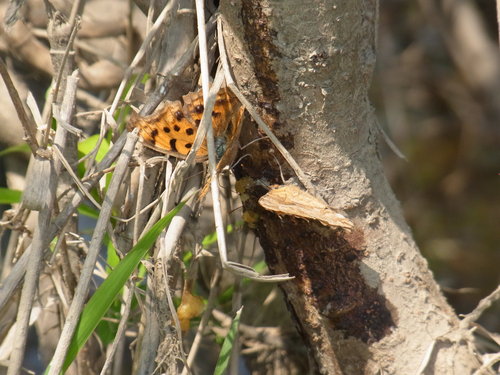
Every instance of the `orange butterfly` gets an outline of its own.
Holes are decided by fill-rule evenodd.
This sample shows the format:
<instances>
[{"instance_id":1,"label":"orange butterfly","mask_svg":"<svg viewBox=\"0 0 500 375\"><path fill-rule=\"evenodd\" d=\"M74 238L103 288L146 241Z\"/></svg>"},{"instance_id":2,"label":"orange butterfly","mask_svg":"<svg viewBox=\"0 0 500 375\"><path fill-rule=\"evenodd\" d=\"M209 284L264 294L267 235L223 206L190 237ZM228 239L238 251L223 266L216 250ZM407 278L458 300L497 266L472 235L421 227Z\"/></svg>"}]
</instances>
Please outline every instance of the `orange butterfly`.
<instances>
[{"instance_id":1,"label":"orange butterfly","mask_svg":"<svg viewBox=\"0 0 500 375\"><path fill-rule=\"evenodd\" d=\"M193 145L204 109L202 91L190 92L182 97L182 101L167 101L151 115L142 117L136 114L132 115L129 121L130 128L139 128L139 134L145 145L160 152L184 159ZM225 165L229 164L235 156L238 147L233 147L239 136L244 108L235 97L231 94L227 88L222 88L217 95L212 115L212 122L218 159L224 158L228 160ZM206 160L208 153L205 139L196 154L196 161L200 162ZM232 157L224 155L226 150L231 150Z\"/></svg>"}]
</instances>

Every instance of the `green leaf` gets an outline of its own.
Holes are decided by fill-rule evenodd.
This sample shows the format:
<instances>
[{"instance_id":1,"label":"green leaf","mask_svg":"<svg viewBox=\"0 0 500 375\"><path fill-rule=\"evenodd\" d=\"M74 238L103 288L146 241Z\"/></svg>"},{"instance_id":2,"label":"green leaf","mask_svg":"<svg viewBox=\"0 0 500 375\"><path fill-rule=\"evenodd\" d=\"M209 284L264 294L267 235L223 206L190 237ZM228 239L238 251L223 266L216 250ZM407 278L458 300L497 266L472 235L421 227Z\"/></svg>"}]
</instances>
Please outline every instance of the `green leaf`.
<instances>
[{"instance_id":1,"label":"green leaf","mask_svg":"<svg viewBox=\"0 0 500 375\"><path fill-rule=\"evenodd\" d=\"M65 362L62 370L66 371L75 358L77 354L99 323L141 260L148 252L159 235L182 207L185 203L181 202L164 217L157 222L138 242L109 275L92 296L83 311L69 347Z\"/></svg>"},{"instance_id":2,"label":"green leaf","mask_svg":"<svg viewBox=\"0 0 500 375\"><path fill-rule=\"evenodd\" d=\"M98 336L100 341L104 347L112 343L116 335L118 328L118 323L115 321L101 320L98 324L95 330ZM121 316L113 314L115 319L119 319ZM111 308L115 305L114 303Z\"/></svg>"},{"instance_id":3,"label":"green leaf","mask_svg":"<svg viewBox=\"0 0 500 375\"><path fill-rule=\"evenodd\" d=\"M113 245L112 241L107 238L107 266L106 268L108 273L112 270L110 269L115 267L119 264L120 260L115 248Z\"/></svg>"},{"instance_id":4,"label":"green leaf","mask_svg":"<svg viewBox=\"0 0 500 375\"><path fill-rule=\"evenodd\" d=\"M99 139L99 135L95 135L91 136L84 140L78 143L78 150L81 154L86 155L92 151L96 146ZM101 143L94 159L98 162L100 162L109 150L109 142L105 137Z\"/></svg>"},{"instance_id":5,"label":"green leaf","mask_svg":"<svg viewBox=\"0 0 500 375\"><path fill-rule=\"evenodd\" d=\"M22 192L20 191L6 188L0 187L0 204L6 204L19 203L21 200Z\"/></svg>"},{"instance_id":6,"label":"green leaf","mask_svg":"<svg viewBox=\"0 0 500 375\"><path fill-rule=\"evenodd\" d=\"M98 210L84 204L81 204L78 208L78 213L94 219L97 219L99 215L99 211Z\"/></svg>"},{"instance_id":7,"label":"green leaf","mask_svg":"<svg viewBox=\"0 0 500 375\"><path fill-rule=\"evenodd\" d=\"M218 296L218 303L222 305L227 303L231 301L233 296L234 290L234 286L232 285L228 287Z\"/></svg>"},{"instance_id":8,"label":"green leaf","mask_svg":"<svg viewBox=\"0 0 500 375\"><path fill-rule=\"evenodd\" d=\"M229 362L235 337L238 329L241 314L243 306L236 313L235 317L232 321L230 329L223 343L216 366L214 373L214 375L222 375L227 369Z\"/></svg>"},{"instance_id":9,"label":"green leaf","mask_svg":"<svg viewBox=\"0 0 500 375\"><path fill-rule=\"evenodd\" d=\"M30 149L28 145L29 144L24 143L19 145L9 147L1 151L0 152L0 157L2 157L9 154L18 152L27 153L29 154L30 153Z\"/></svg>"},{"instance_id":10,"label":"green leaf","mask_svg":"<svg viewBox=\"0 0 500 375\"><path fill-rule=\"evenodd\" d=\"M213 244L217 241L217 235L215 231L205 236L202 241L202 246L206 248L207 247ZM242 221L237 221L234 227L231 223L226 226L226 232L227 234L231 234L235 229L237 229L241 228L244 222Z\"/></svg>"},{"instance_id":11,"label":"green leaf","mask_svg":"<svg viewBox=\"0 0 500 375\"><path fill-rule=\"evenodd\" d=\"M206 248L217 241L217 235L215 231L205 236L202 241L202 245L205 249Z\"/></svg>"},{"instance_id":12,"label":"green leaf","mask_svg":"<svg viewBox=\"0 0 500 375\"><path fill-rule=\"evenodd\" d=\"M267 264L262 260L253 265L254 270L261 273L265 271L267 267ZM247 280L249 281L249 279L244 279Z\"/></svg>"},{"instance_id":13,"label":"green leaf","mask_svg":"<svg viewBox=\"0 0 500 375\"><path fill-rule=\"evenodd\" d=\"M191 251L186 251L183 256L182 260L186 267L193 258L193 252Z\"/></svg>"}]
</instances>

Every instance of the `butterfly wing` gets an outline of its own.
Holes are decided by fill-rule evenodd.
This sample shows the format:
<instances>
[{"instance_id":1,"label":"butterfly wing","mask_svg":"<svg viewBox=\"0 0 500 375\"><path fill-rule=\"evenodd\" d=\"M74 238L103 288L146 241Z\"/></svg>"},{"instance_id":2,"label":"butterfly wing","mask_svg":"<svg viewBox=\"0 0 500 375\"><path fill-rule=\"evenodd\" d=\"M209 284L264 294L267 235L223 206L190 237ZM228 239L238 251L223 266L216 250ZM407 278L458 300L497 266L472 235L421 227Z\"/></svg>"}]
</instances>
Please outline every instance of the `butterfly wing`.
<instances>
[{"instance_id":1,"label":"butterfly wing","mask_svg":"<svg viewBox=\"0 0 500 375\"><path fill-rule=\"evenodd\" d=\"M143 116L133 115L129 122L131 126L139 128L139 135L147 146L161 152L173 155L184 159L192 147L197 131L197 124L192 122L183 111L182 103L179 101L172 102L166 101L162 107L149 116ZM197 153L197 157L202 157L207 155L207 151L206 146L202 145Z\"/></svg>"},{"instance_id":2,"label":"butterfly wing","mask_svg":"<svg viewBox=\"0 0 500 375\"><path fill-rule=\"evenodd\" d=\"M218 91L212 114L212 124L214 131L214 137L219 137L224 135L234 114L240 107L239 101L234 97L225 86ZM195 93L189 93L183 97L184 105L184 111L194 123L199 124L201 120L204 109L204 104L202 92L201 90Z\"/></svg>"},{"instance_id":3,"label":"butterfly wing","mask_svg":"<svg viewBox=\"0 0 500 375\"><path fill-rule=\"evenodd\" d=\"M137 127L141 138L147 146L160 152L165 153L184 159L193 145L204 109L202 91L195 92L191 92L183 97L183 104L179 101L172 102L168 101L152 115L141 117L136 114L132 115L129 123L131 127ZM215 137L226 137L226 131L235 114L240 110L241 106L235 97L231 95L227 89L223 88L218 92L212 115L212 123ZM205 140L197 153L197 161L205 160L208 153Z\"/></svg>"}]
</instances>

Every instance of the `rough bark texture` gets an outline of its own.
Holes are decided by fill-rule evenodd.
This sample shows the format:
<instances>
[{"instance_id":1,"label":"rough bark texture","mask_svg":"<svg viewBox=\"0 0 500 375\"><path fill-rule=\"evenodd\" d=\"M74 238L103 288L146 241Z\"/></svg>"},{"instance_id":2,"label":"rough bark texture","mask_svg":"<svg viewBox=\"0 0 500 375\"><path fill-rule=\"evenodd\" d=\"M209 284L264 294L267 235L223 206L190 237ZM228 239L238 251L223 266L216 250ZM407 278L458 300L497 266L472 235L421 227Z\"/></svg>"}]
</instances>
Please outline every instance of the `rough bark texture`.
<instances>
[{"instance_id":1,"label":"rough bark texture","mask_svg":"<svg viewBox=\"0 0 500 375\"><path fill-rule=\"evenodd\" d=\"M351 234L326 228L317 223L277 216L258 207L257 200L265 191L260 182L283 184L280 171L286 179L294 176L266 140L259 140L243 151L248 155L234 169L245 195L244 206L248 217L257 218L255 225L269 265L275 273L289 272L297 278L281 285L299 330L310 350L318 371L327 374L405 374L416 373L427 351L436 338L458 328L458 319L441 294L404 221L399 204L387 183L376 148L377 134L375 120L367 96L375 60L376 2L358 0L337 2L325 1L306 2L293 1L233 1L222 4L226 44L237 83L308 175L322 197L333 207L343 210L357 227ZM427 368L429 374L469 374L479 364L465 342L458 339L438 346ZM242 144L259 136L254 124L248 123L242 135Z\"/></svg>"}]
</instances>

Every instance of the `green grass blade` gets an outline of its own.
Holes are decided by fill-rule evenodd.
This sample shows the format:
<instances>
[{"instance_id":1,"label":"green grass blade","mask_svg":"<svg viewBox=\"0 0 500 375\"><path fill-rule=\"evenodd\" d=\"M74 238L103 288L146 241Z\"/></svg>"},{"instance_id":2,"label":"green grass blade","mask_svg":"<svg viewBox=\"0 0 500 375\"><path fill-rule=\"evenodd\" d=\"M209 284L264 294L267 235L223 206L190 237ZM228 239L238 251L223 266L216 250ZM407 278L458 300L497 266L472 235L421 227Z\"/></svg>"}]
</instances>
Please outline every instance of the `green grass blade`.
<instances>
[{"instance_id":1,"label":"green grass blade","mask_svg":"<svg viewBox=\"0 0 500 375\"><path fill-rule=\"evenodd\" d=\"M83 346L113 302L141 260L147 253L153 245L156 239L163 230L182 207L185 203L180 203L164 217L157 222L138 242L134 247L123 259L108 276L92 296L84 308L74 335L70 344L63 368L65 372L76 356L78 352Z\"/></svg>"},{"instance_id":2,"label":"green grass blade","mask_svg":"<svg viewBox=\"0 0 500 375\"><path fill-rule=\"evenodd\" d=\"M86 204L81 204L78 208L78 213L82 215L84 215L90 218L97 219L99 215L99 211L96 209L92 207L85 205Z\"/></svg>"},{"instance_id":3,"label":"green grass blade","mask_svg":"<svg viewBox=\"0 0 500 375\"><path fill-rule=\"evenodd\" d=\"M0 152L0 157L2 157L9 154L14 153L20 152L21 153L25 153L29 154L30 153L30 149L28 145L29 144L24 143L19 145L9 147L1 151Z\"/></svg>"},{"instance_id":4,"label":"green grass blade","mask_svg":"<svg viewBox=\"0 0 500 375\"><path fill-rule=\"evenodd\" d=\"M20 191L6 188L0 187L0 204L6 204L19 203L21 200L22 192Z\"/></svg>"},{"instance_id":5,"label":"green grass blade","mask_svg":"<svg viewBox=\"0 0 500 375\"><path fill-rule=\"evenodd\" d=\"M232 321L230 329L223 343L216 366L214 373L214 375L222 375L227 369L229 363L230 357L234 343L234 341L238 328L241 314L243 306L236 313L235 317Z\"/></svg>"},{"instance_id":6,"label":"green grass blade","mask_svg":"<svg viewBox=\"0 0 500 375\"><path fill-rule=\"evenodd\" d=\"M82 141L78 142L78 150L82 155L86 155L92 151L96 146L99 139L99 135L93 135ZM96 154L95 159L98 163L101 161L108 151L110 147L109 141L107 139L103 139Z\"/></svg>"}]
</instances>

